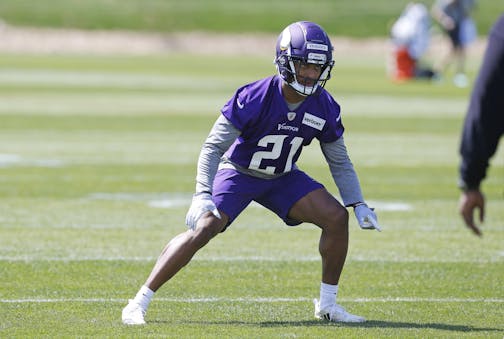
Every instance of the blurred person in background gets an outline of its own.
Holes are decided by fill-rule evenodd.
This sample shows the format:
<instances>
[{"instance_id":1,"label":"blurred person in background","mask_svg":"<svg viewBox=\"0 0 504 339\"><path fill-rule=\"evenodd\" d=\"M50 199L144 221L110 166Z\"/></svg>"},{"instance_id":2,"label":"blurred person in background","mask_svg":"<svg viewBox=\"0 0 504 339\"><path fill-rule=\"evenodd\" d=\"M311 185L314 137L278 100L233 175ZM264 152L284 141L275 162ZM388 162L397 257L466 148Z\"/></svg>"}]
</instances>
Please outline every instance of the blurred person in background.
<instances>
[{"instance_id":1,"label":"blurred person in background","mask_svg":"<svg viewBox=\"0 0 504 339\"><path fill-rule=\"evenodd\" d=\"M433 5L431 11L432 15L441 27L443 31L450 40L450 50L446 56L442 58L436 68L440 74L446 73L449 65L455 61L455 74L453 78L454 84L458 87L467 87L469 82L465 72L466 50L469 44L473 42L477 37L477 33L475 23L471 17L471 13L475 7L475 0L436 0Z\"/></svg>"},{"instance_id":2,"label":"blurred person in background","mask_svg":"<svg viewBox=\"0 0 504 339\"><path fill-rule=\"evenodd\" d=\"M122 322L129 325L145 324L144 317L154 293L189 263L195 253L221 232L225 231L251 202L255 201L272 211L288 225L293 226L306 222L317 226L321 232L318 249L321 256L322 270L319 300L314 299L315 317L322 320L336 322L364 322L365 318L350 313L336 303L340 277L348 250L348 207L352 207L361 229L380 230L375 212L365 203L358 178L347 152L343 137L344 128L341 119L340 106L324 88L333 67L333 46L326 32L318 24L302 21L291 24L282 31L276 43L276 75L261 79L239 88L222 109L201 150L198 161L196 180L196 190L186 217L186 225L190 228L172 239L165 247L146 281L122 312ZM308 145L317 138L344 203L339 202L325 187L296 166L296 162L303 147ZM229 246L244 246L242 243Z\"/></svg>"},{"instance_id":3,"label":"blurred person in background","mask_svg":"<svg viewBox=\"0 0 504 339\"><path fill-rule=\"evenodd\" d=\"M472 92L464 124L461 138L460 151L462 159L459 169L459 186L462 190L459 205L459 211L466 225L477 235L482 236L480 228L474 223L474 212L478 209L480 222L484 222L485 208L485 198L480 189L480 185L486 174L490 159L496 151L500 139L504 133L504 15L501 15L490 31L487 46L482 64Z\"/></svg>"},{"instance_id":4,"label":"blurred person in background","mask_svg":"<svg viewBox=\"0 0 504 339\"><path fill-rule=\"evenodd\" d=\"M390 31L390 36L393 48L393 56L388 66L389 76L395 81L399 82L411 79L431 79L436 77L436 73L428 66L422 65L421 58L429 48L430 40L430 30L431 22L428 9L424 4L420 3L410 2L405 8L398 19L394 22Z\"/></svg>"}]
</instances>

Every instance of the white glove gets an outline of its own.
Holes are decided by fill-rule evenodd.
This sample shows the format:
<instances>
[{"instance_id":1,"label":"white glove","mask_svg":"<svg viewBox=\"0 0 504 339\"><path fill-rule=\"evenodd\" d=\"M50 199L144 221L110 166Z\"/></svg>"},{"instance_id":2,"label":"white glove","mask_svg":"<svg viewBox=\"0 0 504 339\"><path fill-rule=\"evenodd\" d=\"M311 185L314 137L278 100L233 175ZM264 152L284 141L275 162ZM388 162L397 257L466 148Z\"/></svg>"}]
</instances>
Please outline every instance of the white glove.
<instances>
[{"instance_id":1,"label":"white glove","mask_svg":"<svg viewBox=\"0 0 504 339\"><path fill-rule=\"evenodd\" d=\"M377 217L374 211L370 208L365 203L361 203L354 207L354 212L360 227L365 230L370 230L375 229L381 233L381 229L377 221Z\"/></svg>"},{"instance_id":2,"label":"white glove","mask_svg":"<svg viewBox=\"0 0 504 339\"><path fill-rule=\"evenodd\" d=\"M207 211L209 211L213 214L220 220L221 216L216 207L213 201L210 193L202 192L204 193L197 193L193 195L192 202L190 207L186 215L186 224L190 229L194 230L200 217Z\"/></svg>"}]
</instances>

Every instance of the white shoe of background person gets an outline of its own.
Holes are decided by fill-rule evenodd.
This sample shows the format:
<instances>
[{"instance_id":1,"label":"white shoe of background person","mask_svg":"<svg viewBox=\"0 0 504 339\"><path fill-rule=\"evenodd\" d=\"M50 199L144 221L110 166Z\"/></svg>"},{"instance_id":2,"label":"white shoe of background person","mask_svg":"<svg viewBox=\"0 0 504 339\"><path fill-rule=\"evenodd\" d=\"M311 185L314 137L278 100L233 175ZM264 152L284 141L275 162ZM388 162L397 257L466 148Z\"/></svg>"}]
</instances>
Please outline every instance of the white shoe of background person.
<instances>
[{"instance_id":1,"label":"white shoe of background person","mask_svg":"<svg viewBox=\"0 0 504 339\"><path fill-rule=\"evenodd\" d=\"M454 76L453 80L453 84L454 83L456 87L463 88L467 87L469 85L469 81L467 77L464 73L458 73Z\"/></svg>"}]
</instances>

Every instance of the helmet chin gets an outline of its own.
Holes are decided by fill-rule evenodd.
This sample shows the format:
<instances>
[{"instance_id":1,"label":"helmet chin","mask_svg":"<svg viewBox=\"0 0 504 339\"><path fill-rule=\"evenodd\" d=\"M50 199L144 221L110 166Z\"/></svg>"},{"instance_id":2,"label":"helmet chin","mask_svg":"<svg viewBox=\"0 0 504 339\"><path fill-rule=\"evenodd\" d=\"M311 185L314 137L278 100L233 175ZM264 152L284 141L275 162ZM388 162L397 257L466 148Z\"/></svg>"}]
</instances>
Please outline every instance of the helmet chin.
<instances>
[{"instance_id":1,"label":"helmet chin","mask_svg":"<svg viewBox=\"0 0 504 339\"><path fill-rule=\"evenodd\" d=\"M314 94L318 88L318 85L316 84L313 86L308 86L300 84L300 83L295 80L289 83L289 85L299 94L303 96L308 96Z\"/></svg>"}]
</instances>

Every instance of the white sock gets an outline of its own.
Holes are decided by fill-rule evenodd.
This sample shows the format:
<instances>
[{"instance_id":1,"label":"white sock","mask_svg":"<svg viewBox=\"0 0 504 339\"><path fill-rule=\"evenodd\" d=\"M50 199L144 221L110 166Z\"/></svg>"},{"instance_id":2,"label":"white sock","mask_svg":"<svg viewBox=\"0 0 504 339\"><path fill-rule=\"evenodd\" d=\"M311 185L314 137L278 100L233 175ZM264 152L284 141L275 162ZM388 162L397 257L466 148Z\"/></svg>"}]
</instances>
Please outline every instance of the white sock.
<instances>
[{"instance_id":1,"label":"white sock","mask_svg":"<svg viewBox=\"0 0 504 339\"><path fill-rule=\"evenodd\" d=\"M336 299L338 291L338 285L332 285L321 282L320 293L320 309L323 310L327 309L336 303Z\"/></svg>"},{"instance_id":2,"label":"white sock","mask_svg":"<svg viewBox=\"0 0 504 339\"><path fill-rule=\"evenodd\" d=\"M148 310L147 309L153 296L155 292L148 288L147 286L143 285L138 292L133 300L140 305L141 305L144 310Z\"/></svg>"}]
</instances>

